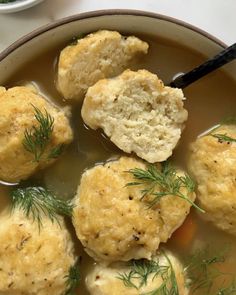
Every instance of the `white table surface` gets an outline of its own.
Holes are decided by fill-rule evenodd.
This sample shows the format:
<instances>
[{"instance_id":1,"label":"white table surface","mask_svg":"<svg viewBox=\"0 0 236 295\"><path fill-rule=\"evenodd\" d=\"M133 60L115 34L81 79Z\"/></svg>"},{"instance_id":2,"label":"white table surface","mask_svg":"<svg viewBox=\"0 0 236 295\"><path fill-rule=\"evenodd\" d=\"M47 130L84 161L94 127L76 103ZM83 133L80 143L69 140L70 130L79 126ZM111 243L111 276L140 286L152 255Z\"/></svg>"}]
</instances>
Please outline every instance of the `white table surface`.
<instances>
[{"instance_id":1,"label":"white table surface","mask_svg":"<svg viewBox=\"0 0 236 295\"><path fill-rule=\"evenodd\" d=\"M217 37L229 45L236 42L236 0L45 0L44 2L34 7L24 11L11 14L0 14L0 51L4 49L19 38L32 30L57 19L74 14L93 10L119 8L137 9L155 12L171 16L185 21L199 27Z\"/></svg>"}]
</instances>

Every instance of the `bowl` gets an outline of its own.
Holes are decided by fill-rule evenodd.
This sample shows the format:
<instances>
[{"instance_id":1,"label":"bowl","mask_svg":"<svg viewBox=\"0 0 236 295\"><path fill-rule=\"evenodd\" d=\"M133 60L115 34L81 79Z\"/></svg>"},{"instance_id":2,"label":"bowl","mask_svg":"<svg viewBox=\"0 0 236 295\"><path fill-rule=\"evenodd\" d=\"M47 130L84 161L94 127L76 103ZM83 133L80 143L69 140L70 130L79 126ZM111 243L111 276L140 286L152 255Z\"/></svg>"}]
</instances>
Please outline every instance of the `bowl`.
<instances>
[{"instance_id":1,"label":"bowl","mask_svg":"<svg viewBox=\"0 0 236 295\"><path fill-rule=\"evenodd\" d=\"M84 13L68 17L54 22L40 28L28 34L17 41L0 53L0 83L3 84L14 72L18 68L26 62L42 52L56 45L65 42L82 33L87 33L104 28L112 30L117 30L135 34L144 34L148 33L157 37L167 39L172 42L188 48L209 58L227 46L218 39L206 32L200 29L186 23L170 17L154 13L132 10L103 10L92 12ZM224 67L224 70L230 74L233 79L236 79L236 72L235 62ZM21 2L24 3L32 4L39 1L26 0ZM20 3L7 4L10 5L20 5Z\"/></svg>"},{"instance_id":2,"label":"bowl","mask_svg":"<svg viewBox=\"0 0 236 295\"><path fill-rule=\"evenodd\" d=\"M54 82L57 59L59 52L76 37L101 29L117 30L125 34L137 35L145 39L148 35L153 42L159 44L158 46L151 46L149 54L149 69L157 73L167 84L176 73L181 71L186 72L199 64L205 59L213 56L226 47L224 43L204 31L178 20L165 16L149 12L129 10L105 10L75 15L59 20L30 33L16 42L0 53L0 85L10 87L30 78L35 83L40 71L43 78L38 85L43 94L51 94L48 90ZM236 91L236 63L232 62L223 68L188 87L184 90L187 100L185 104L189 111L189 117L194 118L187 122L187 126L180 144L175 151L174 160L181 165L180 159L187 152L182 147L197 138L196 136L220 120L221 116L229 110L235 110L235 102L233 103ZM81 174L87 167L91 167L96 163L107 160L113 148L108 141L106 137L89 134L80 117L74 124L77 133L73 149L68 151L64 158L45 172L44 176L47 182L47 188L61 196L73 196L77 188ZM205 238L214 245L220 243L220 236L214 241L216 235L215 231L212 236L205 232L201 239ZM50 97L56 100L61 97L54 87ZM199 223L199 227L204 230L206 223ZM201 245L202 240L197 240L195 247ZM88 261L88 256L83 256L84 261ZM185 247L181 253L185 255ZM89 294L82 291L80 294ZM91 266L94 262L90 260ZM40 64L40 69L36 67ZM90 161L88 165L85 161ZM99 157L101 153L103 158ZM223 238L222 242L225 246Z\"/></svg>"},{"instance_id":3,"label":"bowl","mask_svg":"<svg viewBox=\"0 0 236 295\"><path fill-rule=\"evenodd\" d=\"M33 6L43 1L44 0L17 0L12 2L6 3L0 3L0 13L8 13L15 12L19 11L24 10Z\"/></svg>"}]
</instances>

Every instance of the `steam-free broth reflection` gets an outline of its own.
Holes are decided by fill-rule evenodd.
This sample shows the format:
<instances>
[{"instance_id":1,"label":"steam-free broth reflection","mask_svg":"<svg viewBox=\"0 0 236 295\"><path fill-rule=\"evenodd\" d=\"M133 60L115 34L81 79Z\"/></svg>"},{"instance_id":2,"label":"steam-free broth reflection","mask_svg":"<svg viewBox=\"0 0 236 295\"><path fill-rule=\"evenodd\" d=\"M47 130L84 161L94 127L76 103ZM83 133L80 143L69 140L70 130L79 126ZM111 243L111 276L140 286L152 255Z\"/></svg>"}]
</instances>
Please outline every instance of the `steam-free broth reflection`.
<instances>
[{"instance_id":1,"label":"steam-free broth reflection","mask_svg":"<svg viewBox=\"0 0 236 295\"><path fill-rule=\"evenodd\" d=\"M80 113L81 106L72 106L72 117L71 121L74 132L74 140L66 152L54 165L34 176L32 182L38 181L59 196L68 199L75 195L83 171L95 165L117 157L123 153L99 132L88 129L83 123ZM188 155L188 149L190 142L194 141L199 134L211 127L224 117L231 114L236 108L235 94L236 90L236 85L223 71L219 70L186 88L184 92L187 99L185 106L189 113L189 118L179 144L172 158L173 162L185 169ZM179 72L186 72L202 62L204 58L195 52L178 44L171 43L167 40L144 36L139 36L150 44L149 54L133 68L145 68L156 74L167 83ZM221 251L229 247L230 263L227 259L225 263L225 270L236 273L236 238L219 231L210 224L202 220L193 209L189 217L197 224L193 240L190 244L178 243L176 233L164 247L172 250L183 262L188 254L190 255L197 250L208 246L210 250ZM41 93L54 103L64 106L60 96L55 87L55 68L60 51L66 44L61 45L43 53L26 64L16 72L6 84L9 87L33 82L39 89ZM87 295L84 283L84 278L94 262L83 250L75 235L73 228L70 224L69 226L77 245L78 254L82 256L81 269L82 278L78 294ZM8 204L8 187L2 184L0 188L2 200L1 208ZM193 294L202 294L200 290ZM222 284L219 279L217 284ZM211 294L217 294L213 290Z\"/></svg>"}]
</instances>

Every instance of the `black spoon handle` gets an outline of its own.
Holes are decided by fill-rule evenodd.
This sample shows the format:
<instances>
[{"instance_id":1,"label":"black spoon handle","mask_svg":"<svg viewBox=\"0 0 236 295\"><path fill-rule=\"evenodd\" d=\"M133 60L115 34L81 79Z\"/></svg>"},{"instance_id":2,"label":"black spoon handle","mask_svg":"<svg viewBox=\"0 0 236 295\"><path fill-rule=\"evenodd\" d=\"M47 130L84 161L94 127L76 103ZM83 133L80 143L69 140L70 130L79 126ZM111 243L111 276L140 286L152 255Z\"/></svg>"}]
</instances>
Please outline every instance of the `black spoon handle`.
<instances>
[{"instance_id":1,"label":"black spoon handle","mask_svg":"<svg viewBox=\"0 0 236 295\"><path fill-rule=\"evenodd\" d=\"M211 59L210 59L201 65L197 67L189 72L178 77L170 83L170 87L182 88L182 89L194 82L198 80L202 77L206 75L220 67L236 58L236 43L235 43L221 52Z\"/></svg>"}]
</instances>

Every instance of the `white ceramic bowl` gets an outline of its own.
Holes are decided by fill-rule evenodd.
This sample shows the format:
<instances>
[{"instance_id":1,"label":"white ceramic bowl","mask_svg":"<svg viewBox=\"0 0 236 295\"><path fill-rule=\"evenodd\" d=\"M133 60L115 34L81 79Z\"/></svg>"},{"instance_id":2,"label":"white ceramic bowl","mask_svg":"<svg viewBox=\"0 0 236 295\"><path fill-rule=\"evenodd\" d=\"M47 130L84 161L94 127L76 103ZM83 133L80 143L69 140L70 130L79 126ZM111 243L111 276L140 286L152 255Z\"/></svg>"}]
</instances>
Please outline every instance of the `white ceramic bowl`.
<instances>
[{"instance_id":1,"label":"white ceramic bowl","mask_svg":"<svg viewBox=\"0 0 236 295\"><path fill-rule=\"evenodd\" d=\"M15 0L17 1L6 3L4 3L0 4L0 13L9 13L18 11L26 9L31 7L43 1L44 0Z\"/></svg>"}]
</instances>

